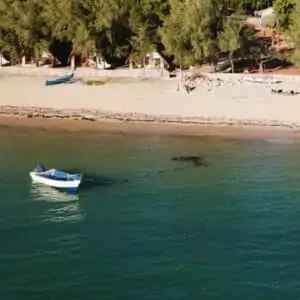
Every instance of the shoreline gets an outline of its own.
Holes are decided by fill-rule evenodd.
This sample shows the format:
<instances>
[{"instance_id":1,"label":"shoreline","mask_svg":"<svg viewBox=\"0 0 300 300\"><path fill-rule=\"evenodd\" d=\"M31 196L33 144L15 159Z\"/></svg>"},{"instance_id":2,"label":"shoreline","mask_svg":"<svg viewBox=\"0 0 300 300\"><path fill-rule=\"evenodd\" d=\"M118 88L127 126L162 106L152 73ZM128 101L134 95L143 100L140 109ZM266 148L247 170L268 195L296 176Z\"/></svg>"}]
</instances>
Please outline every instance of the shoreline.
<instances>
[{"instance_id":1,"label":"shoreline","mask_svg":"<svg viewBox=\"0 0 300 300\"><path fill-rule=\"evenodd\" d=\"M81 82L49 87L45 86L45 78L40 76L35 77L21 76L5 76L0 78L0 127L33 127L51 130L105 132L123 134L189 136L214 136L235 138L300 137L300 91L299 87L300 77L288 78L280 80L269 80L265 82L249 80L244 76L221 74L215 74L207 77L203 76L197 79L191 93L180 89L178 80L163 80L159 79L143 80L116 78L100 86L89 86ZM281 93L273 93L279 89ZM294 91L292 95L286 91Z\"/></svg>"},{"instance_id":2,"label":"shoreline","mask_svg":"<svg viewBox=\"0 0 300 300\"><path fill-rule=\"evenodd\" d=\"M300 122L285 122L277 120L242 119L210 117L205 117L172 115L156 115L137 113L126 113L97 110L79 109L58 109L47 107L10 106L9 105L1 106L0 104L0 118L35 119L44 119L67 120L79 121L102 122L107 122L140 123L169 124L186 125L205 126L222 127L259 128L300 130Z\"/></svg>"},{"instance_id":3,"label":"shoreline","mask_svg":"<svg viewBox=\"0 0 300 300\"><path fill-rule=\"evenodd\" d=\"M85 110L59 110L47 108L0 106L0 128L27 128L51 131L80 132L127 135L148 136L163 136L186 137L238 139L292 138L300 138L300 124L280 124L277 120L272 123L264 123L261 121L252 121L205 119L200 118L187 119L181 118L177 119L173 117L149 116L134 114L115 114L97 111L93 112Z\"/></svg>"}]
</instances>

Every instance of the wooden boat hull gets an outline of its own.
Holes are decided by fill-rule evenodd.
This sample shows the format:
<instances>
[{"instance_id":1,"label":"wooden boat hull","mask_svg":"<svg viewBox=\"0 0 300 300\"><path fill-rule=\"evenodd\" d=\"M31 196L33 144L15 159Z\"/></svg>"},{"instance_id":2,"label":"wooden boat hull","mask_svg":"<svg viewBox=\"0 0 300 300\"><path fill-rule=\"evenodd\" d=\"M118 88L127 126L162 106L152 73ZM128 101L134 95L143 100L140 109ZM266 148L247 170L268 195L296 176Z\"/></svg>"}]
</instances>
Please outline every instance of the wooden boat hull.
<instances>
[{"instance_id":1,"label":"wooden boat hull","mask_svg":"<svg viewBox=\"0 0 300 300\"><path fill-rule=\"evenodd\" d=\"M70 83L74 78L74 73L71 73L71 74L64 76L54 79L50 80L46 80L46 81L45 85L47 86L51 86L59 84L63 84Z\"/></svg>"}]
</instances>

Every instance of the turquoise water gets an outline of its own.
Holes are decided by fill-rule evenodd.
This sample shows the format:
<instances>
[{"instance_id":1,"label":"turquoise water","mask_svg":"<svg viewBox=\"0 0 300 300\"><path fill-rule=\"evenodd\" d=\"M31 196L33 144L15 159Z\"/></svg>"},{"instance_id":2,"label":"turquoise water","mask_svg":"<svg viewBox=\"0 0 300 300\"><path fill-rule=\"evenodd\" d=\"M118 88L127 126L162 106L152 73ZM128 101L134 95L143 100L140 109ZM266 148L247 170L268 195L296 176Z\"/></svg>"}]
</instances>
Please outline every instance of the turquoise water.
<instances>
[{"instance_id":1,"label":"turquoise water","mask_svg":"<svg viewBox=\"0 0 300 300\"><path fill-rule=\"evenodd\" d=\"M300 294L300 143L292 140L234 141L183 138L110 136L91 134L59 133L33 130L1 129L0 134L0 299L71 299L284 299L298 299ZM78 195L66 195L55 190L31 185L28 173L40 161L51 167L85 170L95 181L94 185L82 189ZM204 155L208 167L195 167L190 163L174 162L170 158L175 155Z\"/></svg>"}]
</instances>

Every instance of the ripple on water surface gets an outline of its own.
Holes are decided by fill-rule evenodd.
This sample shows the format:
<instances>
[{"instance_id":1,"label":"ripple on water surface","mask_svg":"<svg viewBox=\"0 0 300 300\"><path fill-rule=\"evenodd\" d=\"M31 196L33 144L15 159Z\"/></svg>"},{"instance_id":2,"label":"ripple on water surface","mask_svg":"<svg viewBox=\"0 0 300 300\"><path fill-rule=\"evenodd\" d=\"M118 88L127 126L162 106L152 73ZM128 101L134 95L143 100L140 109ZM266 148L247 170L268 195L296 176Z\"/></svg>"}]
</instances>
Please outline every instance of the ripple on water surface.
<instances>
[{"instance_id":1,"label":"ripple on water surface","mask_svg":"<svg viewBox=\"0 0 300 300\"><path fill-rule=\"evenodd\" d=\"M40 222L60 223L81 222L84 218L84 213L81 209L79 203L79 194L71 194L60 191L46 186L33 184L31 191L31 201L44 201L52 204L47 210L47 211L40 216Z\"/></svg>"}]
</instances>

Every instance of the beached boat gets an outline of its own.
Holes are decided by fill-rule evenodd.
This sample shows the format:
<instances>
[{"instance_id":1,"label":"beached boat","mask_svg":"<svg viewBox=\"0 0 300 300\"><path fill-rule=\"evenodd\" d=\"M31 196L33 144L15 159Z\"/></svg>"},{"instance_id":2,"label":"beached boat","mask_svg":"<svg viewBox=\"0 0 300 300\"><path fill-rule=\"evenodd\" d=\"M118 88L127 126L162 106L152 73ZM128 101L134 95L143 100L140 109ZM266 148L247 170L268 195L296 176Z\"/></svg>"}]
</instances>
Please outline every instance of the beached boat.
<instances>
[{"instance_id":1,"label":"beached boat","mask_svg":"<svg viewBox=\"0 0 300 300\"><path fill-rule=\"evenodd\" d=\"M42 184L59 189L69 192L76 192L78 189L81 183L83 176L82 174L70 174L66 172L55 169L52 169L46 170L44 166L42 165L38 165L34 171L30 172L30 176L33 182Z\"/></svg>"},{"instance_id":2,"label":"beached boat","mask_svg":"<svg viewBox=\"0 0 300 300\"><path fill-rule=\"evenodd\" d=\"M49 86L60 84L64 84L69 83L74 79L74 73L72 73L61 77L59 77L55 79L50 80L46 80L45 86Z\"/></svg>"},{"instance_id":3,"label":"beached boat","mask_svg":"<svg viewBox=\"0 0 300 300\"><path fill-rule=\"evenodd\" d=\"M275 78L267 77L258 77L252 76L254 77L245 77L244 80L252 83L263 83L267 84L268 83L270 84L281 83L281 80Z\"/></svg>"}]
</instances>

